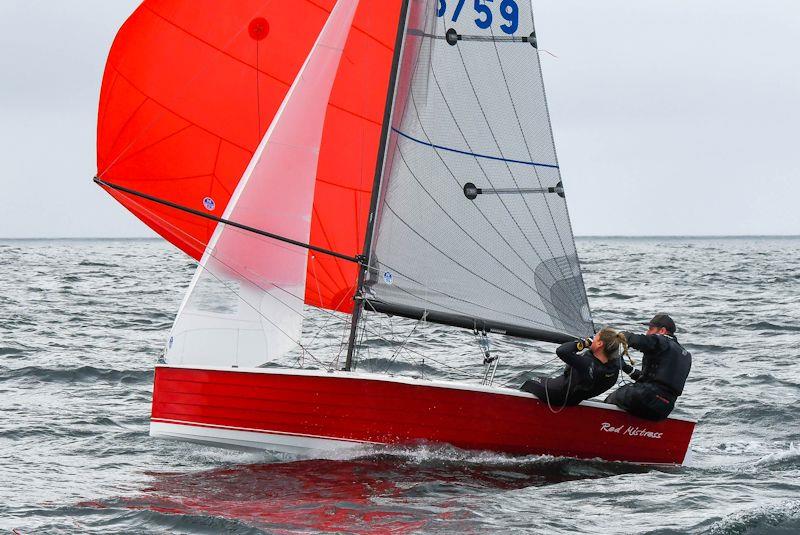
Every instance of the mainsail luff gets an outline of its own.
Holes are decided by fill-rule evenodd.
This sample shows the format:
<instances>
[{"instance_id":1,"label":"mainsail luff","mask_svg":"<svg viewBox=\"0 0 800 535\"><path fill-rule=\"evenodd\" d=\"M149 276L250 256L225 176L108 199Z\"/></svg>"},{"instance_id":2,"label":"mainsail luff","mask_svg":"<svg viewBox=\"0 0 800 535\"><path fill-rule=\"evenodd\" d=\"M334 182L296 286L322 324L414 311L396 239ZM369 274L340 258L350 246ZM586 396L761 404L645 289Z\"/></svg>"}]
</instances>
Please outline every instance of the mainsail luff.
<instances>
[{"instance_id":1,"label":"mainsail luff","mask_svg":"<svg viewBox=\"0 0 800 535\"><path fill-rule=\"evenodd\" d=\"M363 250L359 257L363 263L359 268L356 290L353 297L354 303L352 314L345 366L344 370L351 371L355 349L357 331L364 307L364 299L363 292L367 266L366 262L370 255L381 183L385 158L388 150L388 144L392 113L394 106L398 74L409 13L408 8L411 0L403 0L398 21L398 26L387 95L380 143L378 153L369 212L367 220Z\"/></svg>"}]
</instances>

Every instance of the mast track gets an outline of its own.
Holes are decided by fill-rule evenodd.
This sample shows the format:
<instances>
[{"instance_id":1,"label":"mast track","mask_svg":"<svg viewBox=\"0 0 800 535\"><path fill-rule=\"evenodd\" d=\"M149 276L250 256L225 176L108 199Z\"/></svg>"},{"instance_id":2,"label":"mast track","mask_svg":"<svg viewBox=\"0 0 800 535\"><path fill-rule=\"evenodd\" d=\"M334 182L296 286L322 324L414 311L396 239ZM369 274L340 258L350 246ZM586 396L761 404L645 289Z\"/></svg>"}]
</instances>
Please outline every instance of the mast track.
<instances>
[{"instance_id":1,"label":"mast track","mask_svg":"<svg viewBox=\"0 0 800 535\"><path fill-rule=\"evenodd\" d=\"M93 181L100 186L115 190L190 214L209 220L214 221L255 234L316 252L364 266L366 260L360 256L352 256L341 253L306 243L246 225L207 213L141 192L94 177Z\"/></svg>"}]
</instances>

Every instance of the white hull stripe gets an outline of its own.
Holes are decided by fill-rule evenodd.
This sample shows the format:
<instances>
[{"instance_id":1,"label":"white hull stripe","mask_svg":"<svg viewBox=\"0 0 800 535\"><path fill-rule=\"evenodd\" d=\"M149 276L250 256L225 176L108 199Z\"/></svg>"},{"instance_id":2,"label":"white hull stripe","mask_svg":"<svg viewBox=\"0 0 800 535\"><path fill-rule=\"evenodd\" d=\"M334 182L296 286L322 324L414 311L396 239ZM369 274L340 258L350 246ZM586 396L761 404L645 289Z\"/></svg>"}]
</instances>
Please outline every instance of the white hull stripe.
<instances>
[{"instance_id":1,"label":"white hull stripe","mask_svg":"<svg viewBox=\"0 0 800 535\"><path fill-rule=\"evenodd\" d=\"M318 435L298 433L293 433L281 431L250 428L200 423L179 420L156 418L151 418L151 436L153 433L154 425L159 423L168 425L210 429L218 429L235 431L274 436L299 437L306 439L333 441L339 444L345 443L358 444L368 444L379 445L385 443L370 441ZM157 429L167 429L169 428L157 426Z\"/></svg>"}]
</instances>

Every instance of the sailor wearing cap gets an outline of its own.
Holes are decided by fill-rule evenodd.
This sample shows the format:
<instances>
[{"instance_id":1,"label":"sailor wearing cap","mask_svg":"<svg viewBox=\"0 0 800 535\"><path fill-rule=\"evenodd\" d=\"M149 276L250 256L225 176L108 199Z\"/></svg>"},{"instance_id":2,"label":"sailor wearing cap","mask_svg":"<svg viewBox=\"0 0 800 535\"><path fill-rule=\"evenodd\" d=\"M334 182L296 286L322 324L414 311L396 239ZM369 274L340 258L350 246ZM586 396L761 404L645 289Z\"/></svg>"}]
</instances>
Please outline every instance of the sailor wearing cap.
<instances>
[{"instance_id":1,"label":"sailor wearing cap","mask_svg":"<svg viewBox=\"0 0 800 535\"><path fill-rule=\"evenodd\" d=\"M677 398L681 395L691 367L691 354L680 345L675 335L676 327L675 323L669 315L661 313L655 315L651 321L647 323L648 329L645 335L625 333L629 346L643 353L642 371L636 370L629 364L623 364L622 369L636 382L623 386L606 398L606 403L612 403L636 416L655 421L666 419L673 409Z\"/></svg>"}]
</instances>

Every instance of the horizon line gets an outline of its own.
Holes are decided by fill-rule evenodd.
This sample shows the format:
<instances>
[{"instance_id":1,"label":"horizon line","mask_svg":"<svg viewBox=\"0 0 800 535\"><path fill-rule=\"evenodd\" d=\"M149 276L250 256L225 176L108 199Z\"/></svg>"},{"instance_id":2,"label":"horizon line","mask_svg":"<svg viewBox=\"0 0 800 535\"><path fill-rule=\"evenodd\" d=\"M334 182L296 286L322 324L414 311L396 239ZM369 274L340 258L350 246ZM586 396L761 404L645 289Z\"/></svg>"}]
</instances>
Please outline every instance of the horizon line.
<instances>
[{"instance_id":1,"label":"horizon line","mask_svg":"<svg viewBox=\"0 0 800 535\"><path fill-rule=\"evenodd\" d=\"M596 239L600 238L611 239L654 238L660 239L691 238L695 239L710 238L722 239L727 238L800 238L800 234L666 234L662 235L654 234L631 235L619 234L583 234L573 236L577 239ZM168 241L159 236L61 236L45 237L40 236L36 237L0 237L0 241L74 241L89 240L106 241L125 240L148 241Z\"/></svg>"}]
</instances>

